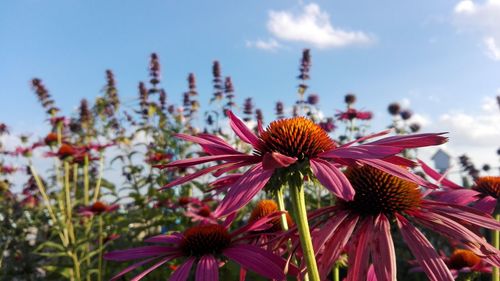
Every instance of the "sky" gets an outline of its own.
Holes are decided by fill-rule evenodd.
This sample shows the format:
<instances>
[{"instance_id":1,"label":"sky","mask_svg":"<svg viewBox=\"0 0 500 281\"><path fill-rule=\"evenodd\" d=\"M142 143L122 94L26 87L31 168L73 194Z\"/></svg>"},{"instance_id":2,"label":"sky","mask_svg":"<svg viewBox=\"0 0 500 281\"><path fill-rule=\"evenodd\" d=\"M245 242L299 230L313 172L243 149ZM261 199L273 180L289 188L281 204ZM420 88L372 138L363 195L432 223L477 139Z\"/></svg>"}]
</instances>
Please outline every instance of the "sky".
<instances>
[{"instance_id":1,"label":"sky","mask_svg":"<svg viewBox=\"0 0 500 281\"><path fill-rule=\"evenodd\" d=\"M386 110L388 103L397 101L415 112L415 120L421 123L425 132L449 131L450 142L443 147L454 156L467 152L478 165L486 163L498 166L496 151L500 144L500 112L495 97L500 94L500 0L420 1L342 1L338 0L298 1L271 0L265 1L251 1L85 0L18 0L0 2L0 94L1 100L0 121L8 124L15 133L33 132L41 136L47 133L46 117L29 86L30 78L41 78L65 115L72 113L82 98L91 100L102 93L106 69L114 70L120 95L125 100L133 100L137 95L137 82L147 79L148 55L157 52L162 64L162 81L172 102L181 103L181 93L185 91L188 72L196 73L200 100L207 102L211 96L211 67L214 60L221 61L223 75L232 77L236 91L237 101L241 104L246 97L252 97L257 107L262 108L270 121L275 102L280 100L289 106L295 101L299 59L304 48L310 48L312 53L310 92L320 94L322 112L330 115L343 108L343 96L350 91L358 96L357 107L375 112L373 130L381 129L391 122ZM436 150L427 150L423 156L428 158Z\"/></svg>"}]
</instances>

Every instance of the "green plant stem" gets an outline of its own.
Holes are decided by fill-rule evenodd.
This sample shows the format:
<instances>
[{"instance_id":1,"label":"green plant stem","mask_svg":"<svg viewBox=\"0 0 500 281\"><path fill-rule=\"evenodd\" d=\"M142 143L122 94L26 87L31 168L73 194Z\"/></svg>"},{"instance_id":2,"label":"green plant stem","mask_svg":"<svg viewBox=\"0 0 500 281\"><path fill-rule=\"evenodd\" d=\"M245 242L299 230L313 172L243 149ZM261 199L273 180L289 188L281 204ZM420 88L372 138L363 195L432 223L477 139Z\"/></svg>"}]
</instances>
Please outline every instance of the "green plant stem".
<instances>
[{"instance_id":1,"label":"green plant stem","mask_svg":"<svg viewBox=\"0 0 500 281\"><path fill-rule=\"evenodd\" d=\"M493 230L493 236L492 234L493 243L492 243L495 248L498 249L500 248L500 231L498 230ZM500 281L500 269L497 267L493 267L492 276L492 280L495 281ZM494 218L498 221L500 221L500 214L496 214Z\"/></svg>"},{"instance_id":2,"label":"green plant stem","mask_svg":"<svg viewBox=\"0 0 500 281\"><path fill-rule=\"evenodd\" d=\"M83 175L84 179L84 205L87 206L89 205L89 156L85 154L84 159Z\"/></svg>"},{"instance_id":3,"label":"green plant stem","mask_svg":"<svg viewBox=\"0 0 500 281\"><path fill-rule=\"evenodd\" d=\"M66 160L64 163L64 188L66 208L66 226L71 239L72 243L75 243L76 239L75 238L74 232L72 228L72 205L71 201L70 180L70 168L69 164Z\"/></svg>"},{"instance_id":4,"label":"green plant stem","mask_svg":"<svg viewBox=\"0 0 500 281\"><path fill-rule=\"evenodd\" d=\"M303 186L290 186L290 194L296 217L296 222L299 232L300 240L304 257L306 262L307 267L308 275L311 281L320 281L320 279L316 261L309 228L305 203L304 189Z\"/></svg>"},{"instance_id":5,"label":"green plant stem","mask_svg":"<svg viewBox=\"0 0 500 281\"><path fill-rule=\"evenodd\" d=\"M286 212L286 209L284 201L283 188L280 188L277 192L276 194L277 198L279 211L284 212ZM280 220L283 231L287 231L289 229L288 224L286 217L286 213L282 213L280 219L282 220Z\"/></svg>"},{"instance_id":6,"label":"green plant stem","mask_svg":"<svg viewBox=\"0 0 500 281\"><path fill-rule=\"evenodd\" d=\"M336 264L335 264L332 270L332 273L333 281L340 281L339 268L340 267Z\"/></svg>"},{"instance_id":7,"label":"green plant stem","mask_svg":"<svg viewBox=\"0 0 500 281\"><path fill-rule=\"evenodd\" d=\"M98 267L98 281L102 281L102 275L103 255L103 221L102 216L99 216L98 222L99 224L99 230L98 234L99 244L99 248Z\"/></svg>"},{"instance_id":8,"label":"green plant stem","mask_svg":"<svg viewBox=\"0 0 500 281\"><path fill-rule=\"evenodd\" d=\"M103 172L104 166L104 156L102 152L100 153L99 164L99 172L98 177L96 182L96 186L94 190L93 200L94 202L99 200L100 192L101 185Z\"/></svg>"},{"instance_id":9,"label":"green plant stem","mask_svg":"<svg viewBox=\"0 0 500 281\"><path fill-rule=\"evenodd\" d=\"M59 221L55 215L55 214L50 203L50 199L47 195L46 190L44 185L33 166L30 166L30 170L35 180L45 205L54 224L59 225ZM65 248L68 244L68 238L61 232L58 233L62 243Z\"/></svg>"}]
</instances>

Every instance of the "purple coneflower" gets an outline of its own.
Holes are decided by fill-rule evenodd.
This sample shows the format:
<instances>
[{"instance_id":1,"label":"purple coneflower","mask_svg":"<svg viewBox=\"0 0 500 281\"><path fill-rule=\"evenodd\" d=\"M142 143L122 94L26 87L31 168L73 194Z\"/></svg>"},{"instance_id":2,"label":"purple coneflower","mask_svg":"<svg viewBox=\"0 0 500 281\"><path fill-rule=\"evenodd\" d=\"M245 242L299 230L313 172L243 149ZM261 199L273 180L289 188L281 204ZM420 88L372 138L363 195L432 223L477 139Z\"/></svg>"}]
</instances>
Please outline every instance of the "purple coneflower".
<instances>
[{"instance_id":1,"label":"purple coneflower","mask_svg":"<svg viewBox=\"0 0 500 281\"><path fill-rule=\"evenodd\" d=\"M228 111L231 126L236 135L244 142L253 146L253 154L246 154L236 150L219 137L207 134L201 134L197 136L178 134L179 138L198 143L209 156L179 160L163 165L158 165L159 168L185 168L209 162L219 161L223 162L174 180L163 187L167 188L188 182L200 176L213 172L215 176L246 166L251 167L229 189L228 193L215 211L216 217L228 215L244 206L271 180L270 189L286 183L301 184L296 176L307 175L311 178L317 178L319 182L337 196L346 200L353 200L355 192L351 185L339 168L343 165L367 164L422 185L427 186L434 186L399 166L412 166L413 162L395 155L406 149L441 144L447 139L439 134L421 134L389 137L372 142L354 146L355 143L386 134L391 131L385 131L372 135L338 146L319 125L304 117L300 117L278 120L271 123L265 130L260 126L257 136L239 119L232 112Z\"/></svg>"},{"instance_id":2,"label":"purple coneflower","mask_svg":"<svg viewBox=\"0 0 500 281\"><path fill-rule=\"evenodd\" d=\"M346 176L356 191L353 201L340 200L336 206L323 208L311 215L310 220L318 219L321 223L313 241L316 250L321 253L318 263L320 272L323 277L327 275L341 252L348 243L349 267L347 280L366 280L370 256L378 280L396 280L396 257L391 230L391 222L395 222L405 242L430 280L454 280L453 275L427 238L412 223L416 223L459 243L466 249L481 257L487 262L496 266L500 265L500 252L471 229L482 227L493 229L500 229L500 223L495 221L489 214L464 206L429 200L423 196L417 184L399 178L372 167L366 165L362 167L347 169Z\"/></svg>"},{"instance_id":3,"label":"purple coneflower","mask_svg":"<svg viewBox=\"0 0 500 281\"><path fill-rule=\"evenodd\" d=\"M157 260L155 264L130 280L135 281L139 280L160 266L174 259L183 258L183 263L174 271L168 280L183 281L189 277L192 267L196 264L195 281L219 281L219 264L227 259L233 260L244 268L255 272L267 278L281 280L285 278L285 268L286 262L280 257L257 246L245 243L245 236L250 236L252 231L266 229L268 221L275 217L275 214L244 226L230 233L226 226L215 224L206 224L192 227L181 233L175 233L167 235L160 235L144 240L149 243L159 243L164 245L147 246L125 250L116 251L105 254L105 259L117 261L124 261L142 259L143 260L128 267L111 279L116 280L127 273L145 264Z\"/></svg>"}]
</instances>

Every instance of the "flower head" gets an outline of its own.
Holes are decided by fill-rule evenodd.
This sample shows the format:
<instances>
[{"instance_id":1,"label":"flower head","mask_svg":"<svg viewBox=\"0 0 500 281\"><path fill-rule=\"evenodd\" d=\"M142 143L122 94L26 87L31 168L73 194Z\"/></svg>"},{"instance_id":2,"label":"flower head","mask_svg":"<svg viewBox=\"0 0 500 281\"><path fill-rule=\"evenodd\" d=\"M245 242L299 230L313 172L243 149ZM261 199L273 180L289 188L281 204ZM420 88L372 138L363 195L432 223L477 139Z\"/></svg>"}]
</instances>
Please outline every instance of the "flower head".
<instances>
[{"instance_id":1,"label":"flower head","mask_svg":"<svg viewBox=\"0 0 500 281\"><path fill-rule=\"evenodd\" d=\"M165 263L177 258L184 258L184 262L173 272L169 280L186 281L192 268L196 263L195 281L207 280L214 281L219 280L219 263L223 262L226 258L234 261L246 269L251 270L267 278L281 280L285 279L285 268L286 262L280 257L257 246L245 243L246 238L252 231L266 229L268 221L274 217L268 216L247 225L233 232L229 232L226 226L215 224L205 224L192 227L181 233L175 233L168 235L161 235L146 239L147 243L158 243L164 245L148 246L106 253L105 258L109 260L122 261L140 259L144 260L126 268L111 280L116 280L120 277L146 263L157 260L156 264L135 277L133 280L139 280L153 270Z\"/></svg>"},{"instance_id":2,"label":"flower head","mask_svg":"<svg viewBox=\"0 0 500 281\"><path fill-rule=\"evenodd\" d=\"M300 117L278 120L270 123L266 129L259 126L257 136L238 118L228 110L232 129L241 140L253 146L253 153L249 155L236 150L219 137L206 134L195 136L179 134L180 138L198 143L209 156L174 161L164 165L158 165L159 168L185 168L204 163L215 161L222 161L215 165L174 180L162 188L167 188L187 182L208 173L218 176L230 171L247 166L251 168L231 184L227 193L215 212L216 217L229 215L247 204L263 188L275 189L284 184L301 185L305 176L317 180L325 187L337 196L348 201L353 199L355 191L339 168L345 166L369 165L424 186L432 187L434 186L400 166L411 166L416 163L395 155L407 148L413 148L443 143L447 139L439 134L422 134L390 137L358 145L353 144L390 133L386 131L364 137L352 142L338 146L319 125L304 117Z\"/></svg>"},{"instance_id":3,"label":"flower head","mask_svg":"<svg viewBox=\"0 0 500 281\"><path fill-rule=\"evenodd\" d=\"M87 216L100 215L104 213L109 213L115 211L119 208L119 204L109 205L106 203L101 201L97 201L92 204L91 205L80 208L79 212L78 213L83 216Z\"/></svg>"},{"instance_id":4,"label":"flower head","mask_svg":"<svg viewBox=\"0 0 500 281\"><path fill-rule=\"evenodd\" d=\"M500 252L470 229L481 227L500 230L500 223L495 221L490 215L464 206L429 200L421 195L416 184L401 179L372 167L364 166L359 168L350 168L346 174L356 191L353 202L342 202L335 206L325 208L315 212L309 219L319 221L315 248L321 254L318 262L321 274L326 276L342 250L348 243L349 265L348 280L365 280L371 255L371 259L378 280L395 280L396 272L396 259L390 221L395 221L404 240L422 268L431 280L454 280L452 274L442 258L437 254L434 248L421 231L412 224L417 223L460 244L466 249L481 257L488 263L500 266Z\"/></svg>"}]
</instances>

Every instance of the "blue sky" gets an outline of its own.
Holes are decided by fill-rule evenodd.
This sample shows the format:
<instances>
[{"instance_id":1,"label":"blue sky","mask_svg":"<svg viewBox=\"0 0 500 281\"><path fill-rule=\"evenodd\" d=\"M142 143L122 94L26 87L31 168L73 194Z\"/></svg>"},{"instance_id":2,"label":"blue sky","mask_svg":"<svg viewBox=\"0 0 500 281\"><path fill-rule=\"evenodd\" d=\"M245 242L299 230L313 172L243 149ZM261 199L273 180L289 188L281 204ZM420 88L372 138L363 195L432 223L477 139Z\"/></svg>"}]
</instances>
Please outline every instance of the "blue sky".
<instances>
[{"instance_id":1,"label":"blue sky","mask_svg":"<svg viewBox=\"0 0 500 281\"><path fill-rule=\"evenodd\" d=\"M0 95L2 102L0 121L9 124L18 133L35 130L34 126L42 125L45 116L28 84L32 77L42 78L59 107L66 113L71 113L83 97L93 100L104 84L104 71L109 68L115 72L121 97L127 100L135 97L138 81L147 79L148 54L156 51L161 58L163 82L171 100L180 103L188 72L196 73L201 101L208 101L211 95L211 64L214 59L221 61L223 74L232 76L240 104L247 97L253 97L256 104L267 112L267 120L271 120L273 103L279 99L290 105L294 101L298 63L303 48L312 48L311 92L320 94L322 110L328 115L343 107L342 100L346 92L356 92L359 101L358 106L375 112L374 128L382 128L390 121L385 109L389 102L401 101L415 111L427 130L451 131L450 150L457 152L475 146L490 146L489 150L477 151L481 161L493 161L500 133L498 110L491 108L500 86L500 0L472 1L365 1L170 1L93 0L79 1L16 0L0 2Z\"/></svg>"}]
</instances>

